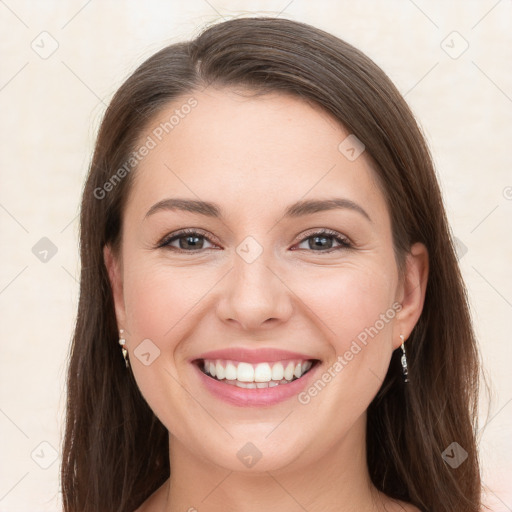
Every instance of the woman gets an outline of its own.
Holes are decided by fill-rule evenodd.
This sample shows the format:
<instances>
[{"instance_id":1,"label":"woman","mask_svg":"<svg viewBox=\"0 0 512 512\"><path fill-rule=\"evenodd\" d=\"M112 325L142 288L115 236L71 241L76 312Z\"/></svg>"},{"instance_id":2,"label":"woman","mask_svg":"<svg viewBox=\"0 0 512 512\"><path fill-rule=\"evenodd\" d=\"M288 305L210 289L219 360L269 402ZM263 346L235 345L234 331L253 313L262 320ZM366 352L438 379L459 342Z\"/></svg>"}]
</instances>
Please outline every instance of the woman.
<instances>
[{"instance_id":1,"label":"woman","mask_svg":"<svg viewBox=\"0 0 512 512\"><path fill-rule=\"evenodd\" d=\"M312 26L277 18L241 18L211 26L192 42L170 45L143 63L115 94L102 122L83 196L81 215L81 277L79 310L69 365L67 419L61 474L65 511L193 511L320 510L469 512L480 509L480 481L475 431L478 372L478 355L466 297L431 157L422 135L406 103L381 69L354 47Z\"/></svg>"}]
</instances>

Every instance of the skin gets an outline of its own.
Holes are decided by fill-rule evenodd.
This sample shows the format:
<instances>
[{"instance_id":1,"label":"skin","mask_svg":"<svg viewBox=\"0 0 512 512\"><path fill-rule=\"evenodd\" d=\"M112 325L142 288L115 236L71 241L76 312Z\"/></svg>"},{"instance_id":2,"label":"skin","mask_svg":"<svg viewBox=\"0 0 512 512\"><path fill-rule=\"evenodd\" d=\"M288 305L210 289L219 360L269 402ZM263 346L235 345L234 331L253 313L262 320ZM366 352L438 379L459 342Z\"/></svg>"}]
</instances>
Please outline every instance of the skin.
<instances>
[{"instance_id":1,"label":"skin","mask_svg":"<svg viewBox=\"0 0 512 512\"><path fill-rule=\"evenodd\" d=\"M161 511L239 512L268 511L415 511L411 505L393 500L376 490L369 479L365 449L366 409L381 386L393 351L401 345L400 334L408 338L422 311L428 272L428 252L422 244L412 245L404 278L400 280L393 252L390 217L385 200L374 180L375 173L365 152L352 163L337 148L349 133L325 112L295 97L278 93L255 96L227 89L210 88L193 94L199 104L140 162L124 213L120 259L105 246L104 255L112 285L118 326L124 329L131 367L144 398L169 431L171 476L136 512ZM189 359L209 350L238 346L250 348L277 347L304 353L322 361L319 376L347 351L354 339L397 302L403 307L309 404L302 404L294 397L274 406L245 408L223 403L203 388ZM345 197L364 207L372 222L353 210L335 209L290 219L282 218L285 207L300 199ZM216 202L226 214L222 220L182 211L160 211L144 219L152 204L172 196ZM203 248L180 253L168 248L154 248L162 238L185 227L204 230ZM315 250L314 240L303 235L314 228L335 230L350 240L354 247L326 252L340 245L331 237L327 248ZM263 253L250 265L236 253L236 247L249 235L263 247ZM146 338L159 348L160 354L148 367L132 352ZM253 443L263 456L251 469L243 466L236 454L247 442ZM139 139L144 141L154 128L188 100L189 96L175 100L158 114ZM171 244L179 249L179 239Z\"/></svg>"}]
</instances>

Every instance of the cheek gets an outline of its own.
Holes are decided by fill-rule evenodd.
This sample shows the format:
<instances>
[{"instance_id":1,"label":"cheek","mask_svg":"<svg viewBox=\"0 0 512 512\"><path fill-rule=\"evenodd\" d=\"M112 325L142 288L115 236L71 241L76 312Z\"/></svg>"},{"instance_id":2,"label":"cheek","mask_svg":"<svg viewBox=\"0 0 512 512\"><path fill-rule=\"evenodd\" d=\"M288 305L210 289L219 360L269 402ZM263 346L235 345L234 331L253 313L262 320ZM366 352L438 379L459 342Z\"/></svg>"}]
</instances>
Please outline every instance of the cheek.
<instances>
[{"instance_id":1,"label":"cheek","mask_svg":"<svg viewBox=\"0 0 512 512\"><path fill-rule=\"evenodd\" d=\"M133 334L138 338L150 338L160 345L171 349L169 345L174 339L179 340L177 335L187 322L187 317L193 314L195 307L213 286L215 275L210 271L202 270L198 267L188 268L171 267L161 263L132 266L130 274L126 276L124 293L127 321Z\"/></svg>"},{"instance_id":2,"label":"cheek","mask_svg":"<svg viewBox=\"0 0 512 512\"><path fill-rule=\"evenodd\" d=\"M323 269L323 276L317 272L314 280L315 286L302 289L304 301L319 317L317 324L324 331L331 355L324 365L325 379L329 381L328 392L322 394L323 405L318 401L314 407L331 411L331 420L336 423L347 421L342 417L349 410L355 413L361 414L378 390L387 371L392 349L392 328L397 310L393 308L394 294L393 274L384 272L384 264L360 266L348 266L338 269ZM340 413L340 404L344 404L344 412Z\"/></svg>"},{"instance_id":3,"label":"cheek","mask_svg":"<svg viewBox=\"0 0 512 512\"><path fill-rule=\"evenodd\" d=\"M298 314L309 318L324 334L337 354L345 352L356 337L364 338L364 333L376 323L391 307L393 296L393 285L390 274L382 271L383 265L381 261L372 266L367 261L365 265L346 264L337 268L321 267L284 272L283 279L294 293L290 294L289 301L295 301ZM128 332L133 333L133 341L139 343L147 337L170 355L181 339L185 338L196 311L203 311L208 303L212 308L211 297L217 293L214 289L223 272L205 265L181 267L158 262L145 262L131 262L130 271L125 277L124 290ZM290 326L295 322L294 318L289 318ZM379 322L378 329L384 331Z\"/></svg>"},{"instance_id":4,"label":"cheek","mask_svg":"<svg viewBox=\"0 0 512 512\"><path fill-rule=\"evenodd\" d=\"M183 366L177 356L181 341L187 338L194 313L194 307L211 286L206 275L197 275L194 270L167 266L161 263L157 264L133 261L125 278L124 292L128 331L130 335L127 341L130 355L131 368L140 391L152 410L171 433L183 440L190 436L190 418L202 415L202 410L181 385ZM145 353L150 353L148 358L141 357Z\"/></svg>"},{"instance_id":5,"label":"cheek","mask_svg":"<svg viewBox=\"0 0 512 512\"><path fill-rule=\"evenodd\" d=\"M307 307L305 311L309 310L313 312L318 324L323 327L326 336L338 353L345 351L348 344L367 328L373 327L377 321L378 330L384 330L390 324L389 320L382 326L380 320L387 312L389 318L394 312L392 306L394 294L393 282L389 274L382 271L383 265L365 266L347 265L341 268L322 268L308 273L308 277L304 280L304 273L297 277L293 289Z\"/></svg>"}]
</instances>

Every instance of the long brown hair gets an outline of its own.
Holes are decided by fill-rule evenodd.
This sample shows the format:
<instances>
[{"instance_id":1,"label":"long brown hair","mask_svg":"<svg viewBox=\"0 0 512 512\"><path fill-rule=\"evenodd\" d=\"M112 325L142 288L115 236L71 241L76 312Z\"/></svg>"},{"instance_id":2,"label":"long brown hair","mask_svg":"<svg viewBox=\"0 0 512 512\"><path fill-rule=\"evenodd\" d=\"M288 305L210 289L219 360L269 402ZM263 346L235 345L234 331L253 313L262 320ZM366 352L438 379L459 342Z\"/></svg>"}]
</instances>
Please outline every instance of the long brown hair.
<instances>
[{"instance_id":1,"label":"long brown hair","mask_svg":"<svg viewBox=\"0 0 512 512\"><path fill-rule=\"evenodd\" d=\"M108 190L105 185L128 160L147 122L169 102L209 85L244 87L256 92L283 91L319 105L362 141L372 161L391 216L394 249L400 272L412 243L423 242L429 251L429 274L423 311L408 341L409 384L402 383L398 351L394 352L385 381L367 411L367 462L374 486L388 495L411 503L423 511L468 512L480 510L481 485L476 440L476 415L479 375L479 357L466 294L429 149L410 109L384 72L359 50L332 35L308 25L282 18L237 18L211 26L192 41L167 46L140 65L115 94L102 121L83 194L80 223L81 272L79 304L67 379L67 412L61 476L65 512L93 511L132 512L169 477L168 433L141 395L131 372L126 370L120 351L112 294L102 250L108 243L118 254L123 210L136 168L128 169ZM447 464L441 454L455 442L468 453L461 465Z\"/></svg>"}]
</instances>

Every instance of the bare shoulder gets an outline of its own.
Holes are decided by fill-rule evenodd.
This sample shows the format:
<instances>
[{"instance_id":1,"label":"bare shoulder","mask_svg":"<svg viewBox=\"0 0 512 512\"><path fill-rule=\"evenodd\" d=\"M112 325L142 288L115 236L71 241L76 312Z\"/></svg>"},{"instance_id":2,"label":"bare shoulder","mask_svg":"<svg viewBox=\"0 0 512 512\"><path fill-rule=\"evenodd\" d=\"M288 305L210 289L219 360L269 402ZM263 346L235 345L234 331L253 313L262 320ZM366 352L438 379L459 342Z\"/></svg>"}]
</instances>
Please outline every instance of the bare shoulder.
<instances>
[{"instance_id":1,"label":"bare shoulder","mask_svg":"<svg viewBox=\"0 0 512 512\"><path fill-rule=\"evenodd\" d=\"M167 484L168 486L168 480L160 487L139 506L134 512L153 512L162 510L165 503Z\"/></svg>"},{"instance_id":2,"label":"bare shoulder","mask_svg":"<svg viewBox=\"0 0 512 512\"><path fill-rule=\"evenodd\" d=\"M383 493L379 493L380 495L380 504L383 510L387 512L420 512L422 511L412 504L398 499L392 498Z\"/></svg>"},{"instance_id":3,"label":"bare shoulder","mask_svg":"<svg viewBox=\"0 0 512 512\"><path fill-rule=\"evenodd\" d=\"M403 509L407 512L422 512L417 507L411 504L406 504L406 507Z\"/></svg>"},{"instance_id":4,"label":"bare shoulder","mask_svg":"<svg viewBox=\"0 0 512 512\"><path fill-rule=\"evenodd\" d=\"M394 500L393 505L393 507L389 508L389 512L420 512L422 511L412 504L398 500Z\"/></svg>"}]
</instances>

